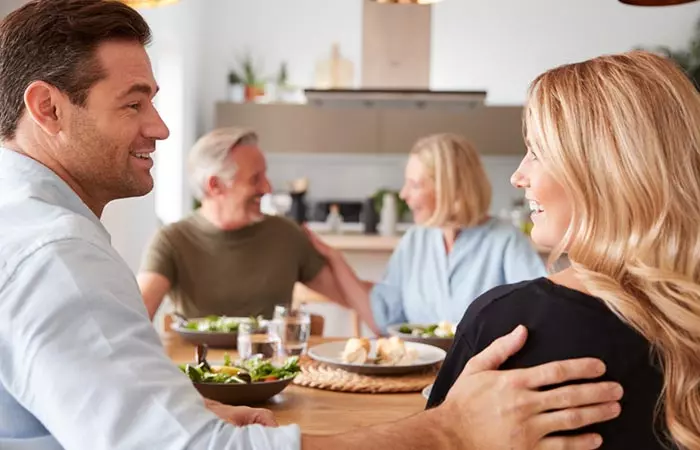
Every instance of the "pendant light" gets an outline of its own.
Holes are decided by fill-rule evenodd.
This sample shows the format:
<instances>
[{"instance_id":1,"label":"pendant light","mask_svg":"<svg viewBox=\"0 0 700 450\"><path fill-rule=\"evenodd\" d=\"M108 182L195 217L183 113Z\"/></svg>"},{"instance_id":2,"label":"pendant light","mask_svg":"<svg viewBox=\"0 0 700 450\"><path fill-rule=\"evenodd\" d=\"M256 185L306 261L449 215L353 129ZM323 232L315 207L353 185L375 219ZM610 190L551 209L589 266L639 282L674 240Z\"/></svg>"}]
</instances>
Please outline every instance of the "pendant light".
<instances>
[{"instance_id":1,"label":"pendant light","mask_svg":"<svg viewBox=\"0 0 700 450\"><path fill-rule=\"evenodd\" d=\"M135 9L142 8L150 8L168 5L169 4L177 3L180 0L119 0L123 3Z\"/></svg>"},{"instance_id":2,"label":"pendant light","mask_svg":"<svg viewBox=\"0 0 700 450\"><path fill-rule=\"evenodd\" d=\"M622 3L630 5L639 6L651 6L649 7L658 6L665 6L678 5L692 2L697 0L618 0Z\"/></svg>"},{"instance_id":3,"label":"pendant light","mask_svg":"<svg viewBox=\"0 0 700 450\"><path fill-rule=\"evenodd\" d=\"M410 4L425 5L434 4L439 2L442 0L370 0L376 3L389 4Z\"/></svg>"}]
</instances>

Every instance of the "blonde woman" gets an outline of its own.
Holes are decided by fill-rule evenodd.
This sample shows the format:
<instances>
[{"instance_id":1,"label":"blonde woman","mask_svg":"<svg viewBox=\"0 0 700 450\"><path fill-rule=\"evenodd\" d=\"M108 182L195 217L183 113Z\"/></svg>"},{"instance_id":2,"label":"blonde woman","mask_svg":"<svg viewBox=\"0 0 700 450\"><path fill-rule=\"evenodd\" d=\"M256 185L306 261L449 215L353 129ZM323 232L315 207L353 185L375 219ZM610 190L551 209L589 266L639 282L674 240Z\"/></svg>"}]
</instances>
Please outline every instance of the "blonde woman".
<instances>
[{"instance_id":1,"label":"blonde woman","mask_svg":"<svg viewBox=\"0 0 700 450\"><path fill-rule=\"evenodd\" d=\"M524 118L528 151L511 182L524 190L534 207L532 236L535 241L567 253L573 266L548 278L497 288L472 303L458 329L458 345L453 348L434 386L428 406L440 404L461 367L503 331L516 324L525 324L532 333L528 345L502 368L528 367L548 361L583 356L599 357L607 363L609 378L621 382L625 390L621 417L591 429L602 434L606 449L700 449L700 150L700 96L688 78L671 61L649 53L633 52L560 67L538 77L531 86Z\"/></svg>"},{"instance_id":2,"label":"blonde woman","mask_svg":"<svg viewBox=\"0 0 700 450\"><path fill-rule=\"evenodd\" d=\"M339 252L312 237L314 244L327 259L345 300L376 333L384 334L388 325L407 322L418 323L459 322L472 299L495 286L543 276L546 272L543 262L523 233L511 225L490 217L491 187L476 150L461 136L450 134L441 134L427 137L417 142L411 152L405 168L405 183L400 194L411 210L416 224L404 235L391 258L383 280L375 284L360 281Z\"/></svg>"}]
</instances>

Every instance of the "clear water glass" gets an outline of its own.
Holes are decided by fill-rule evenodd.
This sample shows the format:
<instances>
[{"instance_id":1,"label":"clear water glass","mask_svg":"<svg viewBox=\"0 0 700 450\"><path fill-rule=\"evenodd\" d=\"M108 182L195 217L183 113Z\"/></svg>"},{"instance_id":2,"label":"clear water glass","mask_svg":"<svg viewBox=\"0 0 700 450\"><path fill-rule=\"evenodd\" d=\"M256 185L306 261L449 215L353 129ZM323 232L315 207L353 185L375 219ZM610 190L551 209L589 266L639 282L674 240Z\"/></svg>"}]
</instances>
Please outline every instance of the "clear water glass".
<instances>
[{"instance_id":1,"label":"clear water glass","mask_svg":"<svg viewBox=\"0 0 700 450\"><path fill-rule=\"evenodd\" d=\"M311 324L311 319L310 315L307 311L300 309L293 309L284 305L276 305L274 313L273 320L278 323L282 345L285 353L289 356L295 356L302 355L306 350L310 334Z\"/></svg>"},{"instance_id":2,"label":"clear water glass","mask_svg":"<svg viewBox=\"0 0 700 450\"><path fill-rule=\"evenodd\" d=\"M237 346L239 358L243 360L255 357L260 357L264 359L279 360L282 355L281 338L279 334L279 326L273 321L264 321L245 322L240 324L238 331Z\"/></svg>"}]
</instances>

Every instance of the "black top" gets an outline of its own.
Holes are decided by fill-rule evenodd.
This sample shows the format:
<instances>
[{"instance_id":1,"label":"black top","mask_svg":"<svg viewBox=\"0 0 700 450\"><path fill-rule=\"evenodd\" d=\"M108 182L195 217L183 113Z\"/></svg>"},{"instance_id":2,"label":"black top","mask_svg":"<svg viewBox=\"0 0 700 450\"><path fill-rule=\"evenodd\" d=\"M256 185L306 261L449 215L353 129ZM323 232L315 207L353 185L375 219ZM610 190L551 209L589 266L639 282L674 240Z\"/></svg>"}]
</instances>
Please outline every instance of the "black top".
<instances>
[{"instance_id":1,"label":"black top","mask_svg":"<svg viewBox=\"0 0 700 450\"><path fill-rule=\"evenodd\" d=\"M619 418L578 431L595 432L600 433L604 441L602 448L626 450L660 450L664 448L658 440L663 439L663 412L656 418L654 411L662 389L663 375L653 357L648 341L614 315L599 299L554 283L545 278L502 286L485 293L471 304L458 327L454 342L433 386L427 407L434 407L441 403L471 357L480 352L497 338L510 332L519 324L526 325L530 334L523 349L504 363L501 368L506 369L530 367L551 361L583 357L597 357L605 362L607 370L602 380L613 380L621 383L625 392L621 402L622 412Z\"/></svg>"}]
</instances>

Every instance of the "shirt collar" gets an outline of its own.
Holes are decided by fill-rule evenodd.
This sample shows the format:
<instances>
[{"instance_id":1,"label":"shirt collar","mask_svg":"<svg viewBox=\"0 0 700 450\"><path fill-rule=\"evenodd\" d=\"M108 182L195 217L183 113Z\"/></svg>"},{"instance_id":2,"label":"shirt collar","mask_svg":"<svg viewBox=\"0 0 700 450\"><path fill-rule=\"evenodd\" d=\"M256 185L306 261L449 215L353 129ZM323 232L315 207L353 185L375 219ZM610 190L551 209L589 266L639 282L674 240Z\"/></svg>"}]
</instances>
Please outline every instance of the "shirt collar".
<instances>
[{"instance_id":1,"label":"shirt collar","mask_svg":"<svg viewBox=\"0 0 700 450\"><path fill-rule=\"evenodd\" d=\"M41 163L23 154L0 146L0 181L8 182L15 185L31 188L38 188L34 194L52 204L63 207L90 220L104 233L107 239L111 241L111 237L100 220L69 185L53 171Z\"/></svg>"}]
</instances>

